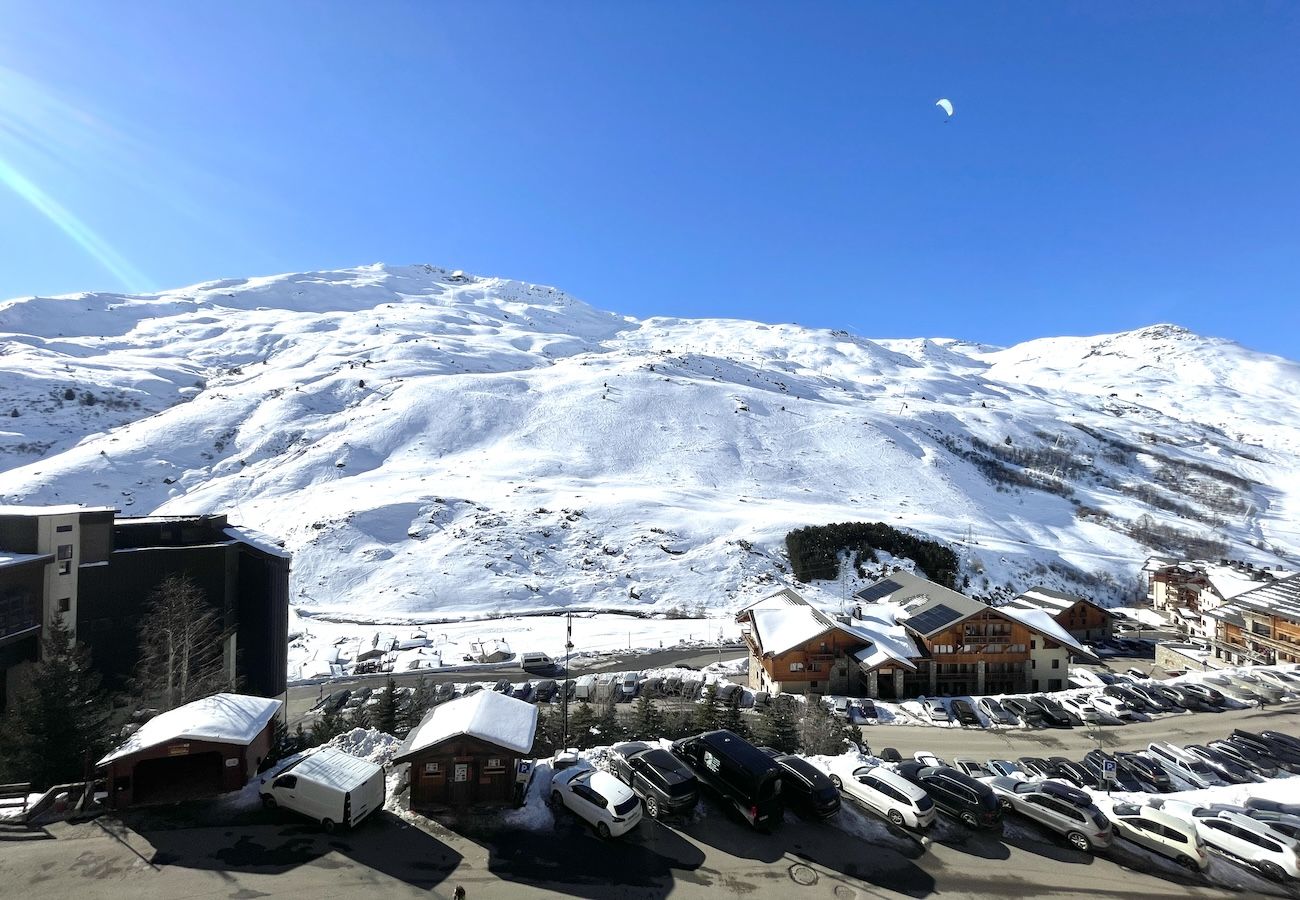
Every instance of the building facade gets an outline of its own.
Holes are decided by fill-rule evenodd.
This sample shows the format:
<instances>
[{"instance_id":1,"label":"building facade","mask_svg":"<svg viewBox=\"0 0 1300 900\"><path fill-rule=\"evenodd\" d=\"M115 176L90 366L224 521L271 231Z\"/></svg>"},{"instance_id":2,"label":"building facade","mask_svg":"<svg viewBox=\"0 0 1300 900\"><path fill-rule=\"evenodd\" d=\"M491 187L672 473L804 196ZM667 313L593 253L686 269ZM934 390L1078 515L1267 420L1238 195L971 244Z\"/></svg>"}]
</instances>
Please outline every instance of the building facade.
<instances>
[{"instance_id":1,"label":"building facade","mask_svg":"<svg viewBox=\"0 0 1300 900\"><path fill-rule=\"evenodd\" d=\"M1043 587L1035 587L1019 595L1004 605L1025 609L1038 609L1047 613L1066 631L1078 641L1088 643L1107 642L1113 637L1113 618L1109 610L1081 597Z\"/></svg>"},{"instance_id":2,"label":"building facade","mask_svg":"<svg viewBox=\"0 0 1300 900\"><path fill-rule=\"evenodd\" d=\"M0 704L11 699L24 669L39 657L42 630L59 615L77 640L90 648L92 662L111 688L123 685L136 665L139 624L151 593L171 574L191 578L219 617L224 660L233 683L247 693L272 697L285 691L287 672L288 586L290 555L267 538L229 525L224 515L118 518L112 508L48 507L0 507L0 689Z\"/></svg>"},{"instance_id":3,"label":"building facade","mask_svg":"<svg viewBox=\"0 0 1300 900\"><path fill-rule=\"evenodd\" d=\"M1267 664L1300 662L1300 574L1271 581L1253 590L1240 594L1206 614L1206 618L1214 627L1211 644L1215 657L1227 664Z\"/></svg>"}]
</instances>

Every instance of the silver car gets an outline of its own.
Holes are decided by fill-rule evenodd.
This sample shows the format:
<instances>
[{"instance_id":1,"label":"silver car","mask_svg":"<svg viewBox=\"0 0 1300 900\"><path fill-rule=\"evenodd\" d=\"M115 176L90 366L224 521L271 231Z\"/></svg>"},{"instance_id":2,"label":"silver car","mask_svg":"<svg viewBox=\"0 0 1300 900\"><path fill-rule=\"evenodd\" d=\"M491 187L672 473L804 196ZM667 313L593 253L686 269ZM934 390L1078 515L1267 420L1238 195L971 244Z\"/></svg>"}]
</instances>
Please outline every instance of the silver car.
<instances>
[{"instance_id":1,"label":"silver car","mask_svg":"<svg viewBox=\"0 0 1300 900\"><path fill-rule=\"evenodd\" d=\"M1004 810L1015 811L1064 836L1071 845L1083 852L1091 852L1109 847L1114 839L1110 821L1092 802L1086 793L1055 782L1028 782L1003 776L983 780L993 790Z\"/></svg>"}]
</instances>

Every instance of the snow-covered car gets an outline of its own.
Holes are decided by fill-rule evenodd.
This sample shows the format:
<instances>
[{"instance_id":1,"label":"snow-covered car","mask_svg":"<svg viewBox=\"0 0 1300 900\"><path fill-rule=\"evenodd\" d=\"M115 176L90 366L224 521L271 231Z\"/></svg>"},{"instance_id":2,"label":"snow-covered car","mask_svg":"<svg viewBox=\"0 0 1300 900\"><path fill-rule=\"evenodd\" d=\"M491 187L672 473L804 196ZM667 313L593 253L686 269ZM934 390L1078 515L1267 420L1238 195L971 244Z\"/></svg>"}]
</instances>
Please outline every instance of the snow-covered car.
<instances>
[{"instance_id":1,"label":"snow-covered car","mask_svg":"<svg viewBox=\"0 0 1300 900\"><path fill-rule=\"evenodd\" d=\"M1082 687L1105 687L1108 682L1102 678L1100 674L1090 669L1079 667L1071 667L1068 671L1068 676L1071 682L1075 682Z\"/></svg>"},{"instance_id":2,"label":"snow-covered car","mask_svg":"<svg viewBox=\"0 0 1300 900\"><path fill-rule=\"evenodd\" d=\"M626 785L610 774L593 769L575 766L553 775L551 797L553 809L566 808L584 820L603 838L622 835L634 828L642 819L641 799Z\"/></svg>"},{"instance_id":3,"label":"snow-covered car","mask_svg":"<svg viewBox=\"0 0 1300 900\"><path fill-rule=\"evenodd\" d=\"M1236 812L1195 807L1183 802L1166 801L1162 807L1171 814L1190 819L1201 838L1207 845L1227 855L1252 865L1267 877L1277 880L1300 878L1300 844L1295 840L1271 828L1265 823Z\"/></svg>"},{"instance_id":4,"label":"snow-covered car","mask_svg":"<svg viewBox=\"0 0 1300 900\"><path fill-rule=\"evenodd\" d=\"M1258 669L1250 673L1260 680L1276 687L1289 694L1300 694L1300 680L1292 674L1270 669Z\"/></svg>"},{"instance_id":5,"label":"snow-covered car","mask_svg":"<svg viewBox=\"0 0 1300 900\"><path fill-rule=\"evenodd\" d=\"M941 699L937 698L927 698L923 696L917 699L926 715L933 721L947 722L950 721L949 712Z\"/></svg>"},{"instance_id":6,"label":"snow-covered car","mask_svg":"<svg viewBox=\"0 0 1300 900\"><path fill-rule=\"evenodd\" d=\"M1193 823L1158 808L1127 803L1116 803L1112 807L1102 809L1113 824L1115 835L1137 844L1157 854L1172 860L1192 871L1203 871L1209 864L1209 855L1196 827Z\"/></svg>"},{"instance_id":7,"label":"snow-covered car","mask_svg":"<svg viewBox=\"0 0 1300 900\"><path fill-rule=\"evenodd\" d=\"M996 775L1023 780L1028 780L1031 776L1024 769L1024 768L1015 762L1007 759L990 759L987 764L989 769Z\"/></svg>"},{"instance_id":8,"label":"snow-covered car","mask_svg":"<svg viewBox=\"0 0 1300 900\"><path fill-rule=\"evenodd\" d=\"M972 778L981 779L994 777L996 773L989 769L986 765L971 757L962 756L954 758L953 767Z\"/></svg>"},{"instance_id":9,"label":"snow-covered car","mask_svg":"<svg viewBox=\"0 0 1300 900\"><path fill-rule=\"evenodd\" d=\"M1195 744L1187 744L1182 748L1188 753L1201 759L1218 775L1220 779L1229 784L1241 784L1263 782L1263 778L1227 755L1211 749L1205 745Z\"/></svg>"},{"instance_id":10,"label":"snow-covered car","mask_svg":"<svg viewBox=\"0 0 1300 900\"><path fill-rule=\"evenodd\" d=\"M913 760L921 763L926 766L946 766L946 762L929 751L922 750L913 752Z\"/></svg>"},{"instance_id":11,"label":"snow-covered car","mask_svg":"<svg viewBox=\"0 0 1300 900\"><path fill-rule=\"evenodd\" d=\"M1224 675L1230 682L1263 697L1270 702L1279 702L1289 691L1257 677L1253 673L1243 672L1229 672Z\"/></svg>"},{"instance_id":12,"label":"snow-covered car","mask_svg":"<svg viewBox=\"0 0 1300 900\"><path fill-rule=\"evenodd\" d=\"M886 767L859 765L842 757L836 757L831 762L830 777L832 784L846 794L897 826L918 829L930 827L936 816L935 806L927 792Z\"/></svg>"},{"instance_id":13,"label":"snow-covered car","mask_svg":"<svg viewBox=\"0 0 1300 900\"><path fill-rule=\"evenodd\" d=\"M1069 843L1080 851L1089 852L1110 846L1112 839L1112 829L1110 821L1092 802L1087 793L1052 782L1028 782L998 775L985 781L993 791L1004 810L1015 811L1064 836Z\"/></svg>"},{"instance_id":14,"label":"snow-covered car","mask_svg":"<svg viewBox=\"0 0 1300 900\"><path fill-rule=\"evenodd\" d=\"M977 702L977 706L992 723L1006 725L1015 725L1019 723L1019 719L996 699L991 697L982 697Z\"/></svg>"}]
</instances>

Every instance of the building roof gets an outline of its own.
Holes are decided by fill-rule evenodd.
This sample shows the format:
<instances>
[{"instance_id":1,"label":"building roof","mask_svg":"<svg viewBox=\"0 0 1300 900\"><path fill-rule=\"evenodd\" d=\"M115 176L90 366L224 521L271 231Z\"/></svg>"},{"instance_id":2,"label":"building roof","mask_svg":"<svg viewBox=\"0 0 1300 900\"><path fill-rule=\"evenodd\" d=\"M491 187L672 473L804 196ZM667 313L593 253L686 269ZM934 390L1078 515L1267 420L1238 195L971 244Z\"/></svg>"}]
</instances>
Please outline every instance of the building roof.
<instances>
[{"instance_id":1,"label":"building roof","mask_svg":"<svg viewBox=\"0 0 1300 900\"><path fill-rule=\"evenodd\" d=\"M853 619L852 624L855 629L870 636L871 644L853 655L866 672L886 663L897 663L914 670L917 665L912 661L922 656L906 629L897 619L898 605L875 603L862 608L862 616Z\"/></svg>"},{"instance_id":2,"label":"building roof","mask_svg":"<svg viewBox=\"0 0 1300 900\"><path fill-rule=\"evenodd\" d=\"M244 543L270 555L287 559L291 558L291 554L284 549L274 538L259 531L246 527L228 526L223 530L227 536L237 541Z\"/></svg>"},{"instance_id":3,"label":"building roof","mask_svg":"<svg viewBox=\"0 0 1300 900\"><path fill-rule=\"evenodd\" d=\"M53 554L28 554L0 553L0 568L38 563L47 563L55 558Z\"/></svg>"},{"instance_id":4,"label":"building roof","mask_svg":"<svg viewBox=\"0 0 1300 900\"><path fill-rule=\"evenodd\" d=\"M1239 594L1219 608L1260 615L1274 615L1300 624L1300 573L1278 580L1265 582L1248 591Z\"/></svg>"},{"instance_id":5,"label":"building roof","mask_svg":"<svg viewBox=\"0 0 1300 900\"><path fill-rule=\"evenodd\" d=\"M9 516L40 516L67 515L77 513L115 513L119 511L114 507L88 507L70 504L62 505L38 506L10 505L0 505L0 515Z\"/></svg>"},{"instance_id":6,"label":"building roof","mask_svg":"<svg viewBox=\"0 0 1300 900\"><path fill-rule=\"evenodd\" d=\"M748 620L752 627L752 635L762 655L779 655L815 639L835 629L864 642L870 642L871 636L851 626L840 623L813 607L801 595L789 588L785 588L742 609L737 620Z\"/></svg>"},{"instance_id":7,"label":"building roof","mask_svg":"<svg viewBox=\"0 0 1300 900\"><path fill-rule=\"evenodd\" d=\"M392 760L396 763L405 761L417 752L454 738L465 736L474 738L516 753L529 753L533 745L539 713L534 705L495 691L482 690L466 696L435 706L408 736Z\"/></svg>"},{"instance_id":8,"label":"building roof","mask_svg":"<svg viewBox=\"0 0 1300 900\"><path fill-rule=\"evenodd\" d=\"M995 608L999 612L1020 622L1027 627L1062 645L1067 647L1081 655L1096 659L1095 655L1084 648L1078 641L1059 625L1048 611L1039 609L1028 609L1006 606Z\"/></svg>"},{"instance_id":9,"label":"building roof","mask_svg":"<svg viewBox=\"0 0 1300 900\"><path fill-rule=\"evenodd\" d=\"M248 746L282 707L281 700L228 693L219 693L160 714L146 723L118 747L100 760L97 765L102 766L117 759L176 740L189 739Z\"/></svg>"},{"instance_id":10,"label":"building roof","mask_svg":"<svg viewBox=\"0 0 1300 900\"><path fill-rule=\"evenodd\" d=\"M855 595L860 598L872 598L863 604L864 611L870 608L869 604L888 602L898 604L903 608L898 618L913 618L907 625L919 633L927 636L987 606L958 592L904 570L899 570L867 587Z\"/></svg>"}]
</instances>

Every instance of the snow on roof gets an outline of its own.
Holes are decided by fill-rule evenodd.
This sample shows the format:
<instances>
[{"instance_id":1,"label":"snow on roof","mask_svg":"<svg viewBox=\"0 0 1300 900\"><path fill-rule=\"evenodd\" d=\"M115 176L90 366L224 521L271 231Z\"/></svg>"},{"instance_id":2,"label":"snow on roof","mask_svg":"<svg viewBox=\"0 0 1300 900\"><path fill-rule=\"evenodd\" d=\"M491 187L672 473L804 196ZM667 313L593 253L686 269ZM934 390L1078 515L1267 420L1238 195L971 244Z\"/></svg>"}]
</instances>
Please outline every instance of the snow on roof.
<instances>
[{"instance_id":1,"label":"snow on roof","mask_svg":"<svg viewBox=\"0 0 1300 900\"><path fill-rule=\"evenodd\" d=\"M88 507L70 504L62 505L38 506L10 505L0 505L0 515L39 516L66 515L84 513L99 513L106 512L115 513L119 511L114 507Z\"/></svg>"},{"instance_id":2,"label":"snow on roof","mask_svg":"<svg viewBox=\"0 0 1300 900\"><path fill-rule=\"evenodd\" d=\"M872 645L852 655L869 670L889 661L894 661L915 670L916 666L913 660L922 656L905 629L895 618L899 608L894 604L877 603L863 609L864 616L853 620L852 624L855 631L867 637Z\"/></svg>"},{"instance_id":3,"label":"snow on roof","mask_svg":"<svg viewBox=\"0 0 1300 900\"><path fill-rule=\"evenodd\" d=\"M187 739L246 745L250 744L281 708L281 700L228 693L219 693L160 714L146 723L123 743L97 763L100 767L119 758L175 740Z\"/></svg>"},{"instance_id":4,"label":"snow on roof","mask_svg":"<svg viewBox=\"0 0 1300 900\"><path fill-rule=\"evenodd\" d=\"M539 712L533 705L495 691L481 690L470 695L435 706L411 733L393 761L400 762L415 752L456 737L469 736L517 753L528 753L533 746Z\"/></svg>"},{"instance_id":5,"label":"snow on roof","mask_svg":"<svg viewBox=\"0 0 1300 900\"><path fill-rule=\"evenodd\" d=\"M47 562L53 558L53 554L18 554L0 553L0 568L38 562Z\"/></svg>"},{"instance_id":6,"label":"snow on roof","mask_svg":"<svg viewBox=\"0 0 1300 900\"><path fill-rule=\"evenodd\" d=\"M1028 627L1061 644L1092 658L1093 654L1083 648L1078 641L1060 626L1047 611L1039 609L1024 609L1012 606L997 607L999 612L1018 620Z\"/></svg>"},{"instance_id":7,"label":"snow on roof","mask_svg":"<svg viewBox=\"0 0 1300 900\"><path fill-rule=\"evenodd\" d=\"M747 612L754 609L773 606L796 605L806 605L806 601L793 589L786 587L773 594L764 597L739 608L735 613L738 620Z\"/></svg>"},{"instance_id":8,"label":"snow on roof","mask_svg":"<svg viewBox=\"0 0 1300 900\"><path fill-rule=\"evenodd\" d=\"M370 779L382 768L374 763L326 745L315 751L291 767L294 773L311 781L329 786L342 791L353 790Z\"/></svg>"},{"instance_id":9,"label":"snow on roof","mask_svg":"<svg viewBox=\"0 0 1300 900\"><path fill-rule=\"evenodd\" d=\"M225 534L233 539L243 542L267 554L281 558L290 559L291 555L270 536L250 528L233 526L227 526L224 530Z\"/></svg>"},{"instance_id":10,"label":"snow on roof","mask_svg":"<svg viewBox=\"0 0 1300 900\"><path fill-rule=\"evenodd\" d=\"M756 640L764 653L778 655L807 642L835 628L836 624L810 606L793 604L780 607L759 607L750 610L749 615L753 625Z\"/></svg>"},{"instance_id":11,"label":"snow on roof","mask_svg":"<svg viewBox=\"0 0 1300 900\"><path fill-rule=\"evenodd\" d=\"M1085 599L1076 596L1042 587L1034 587L1021 593L1015 600L1024 601L1022 605L1027 604L1043 608L1051 608L1060 611L1071 607L1076 603Z\"/></svg>"},{"instance_id":12,"label":"snow on roof","mask_svg":"<svg viewBox=\"0 0 1300 900\"><path fill-rule=\"evenodd\" d=\"M1253 570L1246 572L1227 566L1215 566L1207 568L1206 573L1211 586L1218 595L1225 600L1231 599L1245 592L1259 587L1267 580L1263 574L1262 570Z\"/></svg>"}]
</instances>

